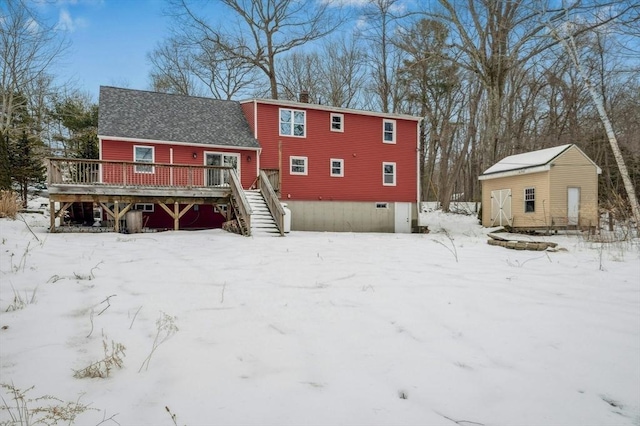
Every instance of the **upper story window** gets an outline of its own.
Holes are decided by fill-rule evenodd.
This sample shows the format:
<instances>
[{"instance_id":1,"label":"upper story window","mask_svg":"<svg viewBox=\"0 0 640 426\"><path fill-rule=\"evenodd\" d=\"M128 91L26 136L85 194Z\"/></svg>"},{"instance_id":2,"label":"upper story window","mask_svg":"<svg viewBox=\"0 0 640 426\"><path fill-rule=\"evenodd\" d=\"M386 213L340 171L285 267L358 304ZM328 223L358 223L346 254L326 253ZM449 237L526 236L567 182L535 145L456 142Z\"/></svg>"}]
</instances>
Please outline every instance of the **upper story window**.
<instances>
[{"instance_id":1,"label":"upper story window","mask_svg":"<svg viewBox=\"0 0 640 426\"><path fill-rule=\"evenodd\" d=\"M308 158L306 157L290 156L290 174L295 175L308 175Z\"/></svg>"},{"instance_id":2,"label":"upper story window","mask_svg":"<svg viewBox=\"0 0 640 426\"><path fill-rule=\"evenodd\" d=\"M525 188L524 193L525 209L525 213L534 212L535 212L535 188Z\"/></svg>"},{"instance_id":3,"label":"upper story window","mask_svg":"<svg viewBox=\"0 0 640 426\"><path fill-rule=\"evenodd\" d=\"M280 135L285 136L306 137L306 112L302 110L284 109L280 108Z\"/></svg>"},{"instance_id":4,"label":"upper story window","mask_svg":"<svg viewBox=\"0 0 640 426\"><path fill-rule=\"evenodd\" d=\"M343 177L344 175L344 160L342 159L330 159L330 176L333 177Z\"/></svg>"},{"instance_id":5,"label":"upper story window","mask_svg":"<svg viewBox=\"0 0 640 426\"><path fill-rule=\"evenodd\" d=\"M396 162L382 162L383 172L383 186L396 186Z\"/></svg>"},{"instance_id":6,"label":"upper story window","mask_svg":"<svg viewBox=\"0 0 640 426\"><path fill-rule=\"evenodd\" d=\"M154 147L144 146L134 146L134 162L141 163L154 163ZM153 166L149 165L136 165L134 169L135 173L153 173L154 171Z\"/></svg>"},{"instance_id":7,"label":"upper story window","mask_svg":"<svg viewBox=\"0 0 640 426\"><path fill-rule=\"evenodd\" d=\"M331 116L331 128L330 130L334 132L344 132L344 116L343 114L335 113L331 113L330 118Z\"/></svg>"},{"instance_id":8,"label":"upper story window","mask_svg":"<svg viewBox=\"0 0 640 426\"><path fill-rule=\"evenodd\" d=\"M396 121L392 120L385 119L383 122L383 143L396 144Z\"/></svg>"}]
</instances>

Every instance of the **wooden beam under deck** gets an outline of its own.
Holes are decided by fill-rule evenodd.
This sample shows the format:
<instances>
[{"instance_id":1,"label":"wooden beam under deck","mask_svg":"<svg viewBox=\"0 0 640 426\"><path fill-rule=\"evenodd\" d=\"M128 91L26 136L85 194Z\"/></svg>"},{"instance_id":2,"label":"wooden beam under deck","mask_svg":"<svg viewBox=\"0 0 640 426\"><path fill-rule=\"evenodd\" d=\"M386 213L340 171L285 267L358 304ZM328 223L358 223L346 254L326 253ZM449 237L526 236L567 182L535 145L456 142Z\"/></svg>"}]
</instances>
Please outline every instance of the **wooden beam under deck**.
<instances>
[{"instance_id":1,"label":"wooden beam under deck","mask_svg":"<svg viewBox=\"0 0 640 426\"><path fill-rule=\"evenodd\" d=\"M229 205L231 194L229 188L181 189L171 188L146 190L142 188L126 188L74 186L66 186L62 188L57 185L49 187L51 221L50 232L56 232L55 225L55 218L62 215L65 210L73 203L90 202L101 205L107 214L114 219L114 232L120 232L120 221L129 210L137 203L159 204L174 220L174 229L179 230L179 219L195 205ZM55 211L55 202L60 203L62 209ZM114 204L114 211L110 210L106 204ZM179 204L187 204L180 212ZM166 205L174 205L173 211ZM120 205L126 205L124 209L120 209Z\"/></svg>"},{"instance_id":2,"label":"wooden beam under deck","mask_svg":"<svg viewBox=\"0 0 640 426\"><path fill-rule=\"evenodd\" d=\"M174 204L174 208L173 212L165 203L158 203L162 209L164 209L174 220L174 230L179 230L179 219L188 211L195 205L195 203L191 203L186 206L181 212L179 209L179 203L175 202Z\"/></svg>"}]
</instances>

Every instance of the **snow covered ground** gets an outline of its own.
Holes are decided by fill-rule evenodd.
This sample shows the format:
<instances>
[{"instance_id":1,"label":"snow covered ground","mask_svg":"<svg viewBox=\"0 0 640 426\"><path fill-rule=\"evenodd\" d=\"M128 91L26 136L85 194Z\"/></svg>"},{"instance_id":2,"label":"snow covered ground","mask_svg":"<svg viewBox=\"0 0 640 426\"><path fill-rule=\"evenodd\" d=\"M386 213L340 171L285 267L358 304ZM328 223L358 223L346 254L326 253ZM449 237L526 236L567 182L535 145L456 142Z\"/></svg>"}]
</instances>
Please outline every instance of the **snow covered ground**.
<instances>
[{"instance_id":1,"label":"snow covered ground","mask_svg":"<svg viewBox=\"0 0 640 426\"><path fill-rule=\"evenodd\" d=\"M637 241L603 245L585 242L580 236L545 237L567 250L556 252L515 251L487 245L486 232L473 217L445 215L434 211L429 218L431 233L409 235L293 232L285 237L246 238L218 230L145 234L47 234L48 217L31 213L21 216L33 228L34 236L22 220L0 219L0 383L25 390L28 408L44 407L57 401L35 399L48 394L61 400L89 404L92 409L78 415L75 424L170 425L265 425L640 425L640 250ZM126 346L121 369L114 365L107 378L74 378L74 372L104 358L103 341ZM15 408L0 411L0 424L16 414ZM7 406L15 404L6 388L0 390ZM16 310L15 294L27 304Z\"/></svg>"}]
</instances>

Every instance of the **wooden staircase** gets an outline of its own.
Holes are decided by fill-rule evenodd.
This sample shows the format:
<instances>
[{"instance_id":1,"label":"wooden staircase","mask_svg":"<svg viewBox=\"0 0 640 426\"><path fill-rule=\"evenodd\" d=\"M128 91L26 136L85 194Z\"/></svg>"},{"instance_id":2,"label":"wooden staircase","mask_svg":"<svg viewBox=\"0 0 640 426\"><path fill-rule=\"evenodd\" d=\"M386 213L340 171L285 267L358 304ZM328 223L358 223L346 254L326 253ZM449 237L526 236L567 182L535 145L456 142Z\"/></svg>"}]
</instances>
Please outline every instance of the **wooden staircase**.
<instances>
[{"instance_id":1,"label":"wooden staircase","mask_svg":"<svg viewBox=\"0 0 640 426\"><path fill-rule=\"evenodd\" d=\"M280 236L281 233L274 219L260 190L255 189L253 190L245 190L244 192L247 200L248 200L251 211L250 228L250 234L253 236L265 235L270 236Z\"/></svg>"}]
</instances>

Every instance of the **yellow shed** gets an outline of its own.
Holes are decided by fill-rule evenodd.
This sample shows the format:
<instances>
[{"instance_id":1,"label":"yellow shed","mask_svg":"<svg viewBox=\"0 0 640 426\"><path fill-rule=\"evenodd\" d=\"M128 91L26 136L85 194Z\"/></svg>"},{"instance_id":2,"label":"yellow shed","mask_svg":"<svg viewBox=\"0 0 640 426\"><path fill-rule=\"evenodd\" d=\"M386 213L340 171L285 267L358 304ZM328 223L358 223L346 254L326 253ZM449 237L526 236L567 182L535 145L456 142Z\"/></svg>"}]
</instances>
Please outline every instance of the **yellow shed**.
<instances>
[{"instance_id":1,"label":"yellow shed","mask_svg":"<svg viewBox=\"0 0 640 426\"><path fill-rule=\"evenodd\" d=\"M482 185L482 225L486 227L502 226L523 230L594 227L598 225L598 177L602 170L573 143L560 146L506 157L486 170L479 178Z\"/></svg>"}]
</instances>

